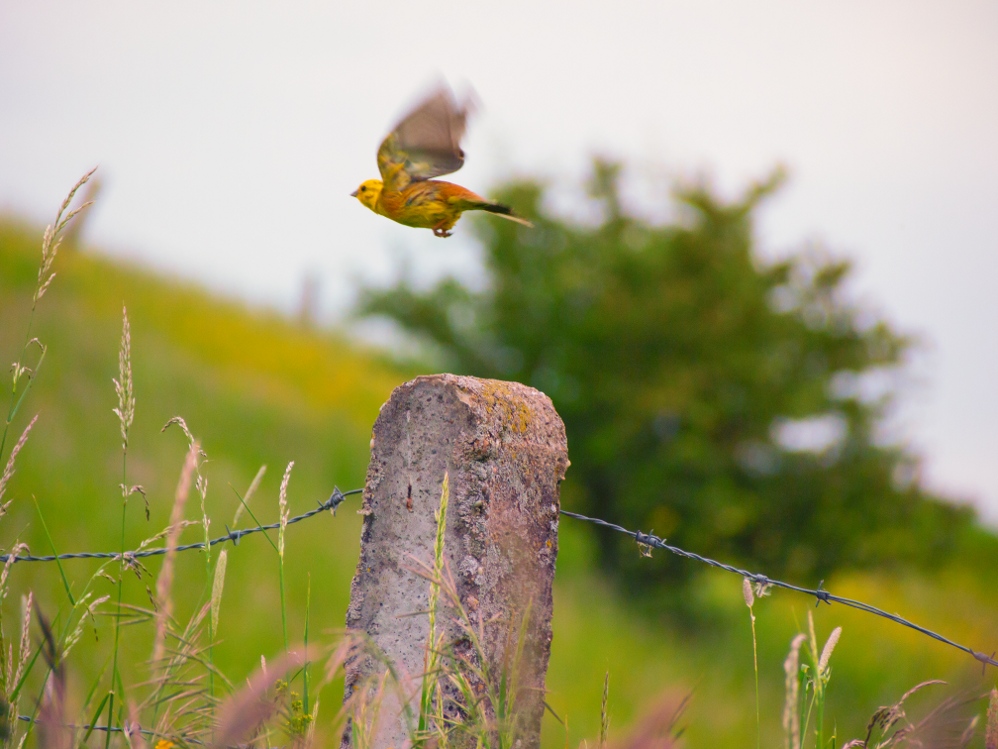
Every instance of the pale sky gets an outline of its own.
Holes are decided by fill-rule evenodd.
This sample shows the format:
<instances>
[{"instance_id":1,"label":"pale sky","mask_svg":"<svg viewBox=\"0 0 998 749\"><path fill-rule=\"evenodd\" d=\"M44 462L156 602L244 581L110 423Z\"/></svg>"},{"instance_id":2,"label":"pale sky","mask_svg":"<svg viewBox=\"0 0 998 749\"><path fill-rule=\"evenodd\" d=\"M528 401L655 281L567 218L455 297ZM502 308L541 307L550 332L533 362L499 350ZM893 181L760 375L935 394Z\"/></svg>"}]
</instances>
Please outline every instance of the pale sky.
<instances>
[{"instance_id":1,"label":"pale sky","mask_svg":"<svg viewBox=\"0 0 998 749\"><path fill-rule=\"evenodd\" d=\"M759 237L764 253L780 254L815 239L856 261L856 294L923 342L896 426L926 458L926 478L933 487L975 502L998 521L998 153L998 2L745 0L628 2L509 0L503 3L327 2L176 2L0 0L0 206L48 222L70 185L96 163L105 186L87 237L114 252L258 303L293 308L306 272L318 276L327 313L347 307L354 278L389 279L404 254L427 279L447 270L474 278L477 258L467 225L446 242L375 216L347 196L361 180L377 175L373 152L406 105L441 76L457 87L472 85L482 105L470 127L461 182L480 192L513 175L578 178L594 151L628 159L639 192L649 176L710 174L728 195L781 161L791 169L791 182L761 214Z\"/></svg>"}]
</instances>

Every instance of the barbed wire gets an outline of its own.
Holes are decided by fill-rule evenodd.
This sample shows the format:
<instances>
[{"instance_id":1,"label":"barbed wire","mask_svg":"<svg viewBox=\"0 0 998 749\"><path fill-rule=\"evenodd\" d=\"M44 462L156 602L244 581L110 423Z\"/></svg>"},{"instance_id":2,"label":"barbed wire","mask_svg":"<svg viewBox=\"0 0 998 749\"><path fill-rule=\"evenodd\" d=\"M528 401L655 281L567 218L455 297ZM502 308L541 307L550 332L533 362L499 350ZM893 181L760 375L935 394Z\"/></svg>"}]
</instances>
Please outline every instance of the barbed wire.
<instances>
[{"instance_id":1,"label":"barbed wire","mask_svg":"<svg viewBox=\"0 0 998 749\"><path fill-rule=\"evenodd\" d=\"M823 588L824 581L820 581L817 588L812 589L779 580L760 573L753 572L677 547L652 534L630 530L612 522L561 509L561 515L603 527L631 537L641 546L661 549L682 557L737 575L759 586L780 588L815 597L816 605L836 603L892 621L966 653L986 666L998 666L994 653L988 655L956 642L919 624L861 601L838 596ZM122 552L77 552L46 556L20 555L14 557L13 562L45 562L74 559L119 559ZM336 488L328 499L309 511L288 519L287 525L300 522L328 510L334 512L348 496L362 493L364 489L355 489L344 492ZM209 540L208 547L231 541L236 546L244 536L279 528L280 522L237 530L228 530L228 534ZM168 548L130 550L124 553L125 559L150 557L167 554ZM174 547L177 552L206 548L205 541ZM2 554L0 562L7 564L10 554Z\"/></svg>"},{"instance_id":2,"label":"barbed wire","mask_svg":"<svg viewBox=\"0 0 998 749\"><path fill-rule=\"evenodd\" d=\"M80 552L41 556L27 555L18 555L13 558L12 562L47 562L74 559L120 559L123 555L126 560L165 555L169 549L165 547L157 548L122 552ZM287 520L287 525L295 524L328 510L334 513L338 506L349 496L363 492L363 488L343 492L334 486L334 491L326 501L319 503L318 507ZM244 536L280 528L281 522L230 531L226 525L227 534L210 540L206 546L211 547L221 543L232 542L236 546ZM206 548L204 541L174 547L174 551L180 552ZM10 559L10 554L1 554L0 563L6 564Z\"/></svg>"},{"instance_id":3,"label":"barbed wire","mask_svg":"<svg viewBox=\"0 0 998 749\"><path fill-rule=\"evenodd\" d=\"M754 584L781 588L816 597L816 605L836 603L890 620L967 653L986 666L998 666L993 653L989 655L960 644L946 637L904 618L860 601L835 595L823 588L824 581L820 581L816 589L811 589L778 580L759 573L755 573L691 552L670 544L655 535L627 529L621 526L599 518L594 518L570 511L560 510L561 515L591 523L632 537L639 545L666 550L678 556L696 561L738 575Z\"/></svg>"}]
</instances>

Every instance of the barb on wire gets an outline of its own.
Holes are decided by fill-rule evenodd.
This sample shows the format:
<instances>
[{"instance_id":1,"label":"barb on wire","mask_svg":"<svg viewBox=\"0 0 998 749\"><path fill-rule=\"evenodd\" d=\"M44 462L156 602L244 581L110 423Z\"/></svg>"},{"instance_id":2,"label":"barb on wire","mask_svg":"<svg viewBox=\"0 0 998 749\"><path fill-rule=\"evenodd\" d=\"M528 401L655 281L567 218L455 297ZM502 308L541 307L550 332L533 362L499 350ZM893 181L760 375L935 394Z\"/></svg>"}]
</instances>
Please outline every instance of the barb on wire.
<instances>
[{"instance_id":1,"label":"barb on wire","mask_svg":"<svg viewBox=\"0 0 998 749\"><path fill-rule=\"evenodd\" d=\"M816 599L816 605L837 603L884 618L912 629L971 655L985 667L989 665L998 666L993 653L991 656L960 644L922 626L896 615L857 600L841 597L823 589L824 580L820 582L815 590L784 582L759 573L755 573L690 552L668 543L663 539L638 531L632 531L614 523L561 509L562 515L605 527L631 537L641 546L663 549L679 556L739 575L753 583L786 589L812 596Z\"/></svg>"},{"instance_id":2,"label":"barb on wire","mask_svg":"<svg viewBox=\"0 0 998 749\"><path fill-rule=\"evenodd\" d=\"M121 552L77 552L46 556L20 555L13 557L13 562L47 562L71 559L117 559L122 556ZM354 489L344 493L335 487L332 495L325 501L319 503L318 507L286 520L288 525L300 522L327 510L334 512L347 496L361 493L364 489ZM279 529L281 522L271 524L236 530L231 530L226 534L210 540L207 545L211 547L230 541L237 546L242 537L269 530ZM157 556L166 554L167 547L124 552L125 559L133 559ZM204 548L207 544L203 541L179 546L174 549L178 552ZM0 563L7 563L10 559L10 554L1 554Z\"/></svg>"}]
</instances>

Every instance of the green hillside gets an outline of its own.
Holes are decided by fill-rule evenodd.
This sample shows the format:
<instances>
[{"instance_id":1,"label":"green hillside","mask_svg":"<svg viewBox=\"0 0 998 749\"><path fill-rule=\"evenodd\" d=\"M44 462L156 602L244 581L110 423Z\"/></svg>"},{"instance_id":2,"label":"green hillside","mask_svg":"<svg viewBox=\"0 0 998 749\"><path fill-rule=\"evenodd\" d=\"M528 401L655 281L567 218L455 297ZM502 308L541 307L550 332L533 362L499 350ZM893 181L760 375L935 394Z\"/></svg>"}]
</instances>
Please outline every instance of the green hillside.
<instances>
[{"instance_id":1,"label":"green hillside","mask_svg":"<svg viewBox=\"0 0 998 749\"><path fill-rule=\"evenodd\" d=\"M223 534L239 503L230 485L243 492L263 463L269 470L251 506L264 523L276 520L278 486L287 462L295 460L289 491L292 515L313 507L338 487L359 488L365 474L371 425L392 388L409 377L334 332L303 329L280 315L214 297L202 289L103 257L90 248L62 251L56 261L57 278L37 309L32 331L48 348L44 365L12 427L11 443L35 413L39 416L7 492L13 502L0 527L0 544L7 550L20 538L36 553L51 553L31 498L38 500L58 551L115 550L119 544L121 452L113 378L117 376L122 304L129 310L137 407L128 454L128 482L145 486L151 519L146 520L140 495L129 500L126 535L131 549L166 525L187 445L180 430L160 430L171 417L183 416L207 453L208 500L213 536ZM664 693L695 693L684 721L689 746L756 746L751 634L739 578L710 570L695 584L703 619L695 632L661 624L639 613L641 604L625 603L590 564L592 544L587 528L566 519L562 524L548 702L568 723L568 734L551 718L545 725L546 747L574 746L598 733L603 673L611 671L611 736L621 736L634 717ZM840 741L860 735L871 713L924 678L943 678L977 693L995 683L971 658L889 622L824 606L815 613L820 639L839 624L845 629L834 658L828 715L838 724ZM985 565L994 566L994 540L984 534L968 541L963 560L927 578L905 573L854 576L826 581L826 587L903 615L988 653L997 645L998 596ZM356 504L347 503L335 518L325 515L289 528L287 565L289 629L297 640L303 631L306 589L311 584L311 639L342 626L360 538ZM231 551L214 661L236 682L283 646L275 552L258 534ZM23 344L37 275L41 230L7 219L0 222L0 357L14 362ZM791 637L804 626L813 601L779 592L757 603L764 745L782 746L783 662ZM54 565L18 564L5 608L5 632L13 631L19 595L31 589L50 618L65 608L66 597ZM70 659L73 687L84 692L109 659L111 622L100 618ZM176 588L181 617L205 599L204 555L191 551L181 557ZM151 635L132 627L123 640L127 680L142 681ZM130 576L125 589L129 600L143 604L160 565L153 560L140 581ZM65 562L67 576L77 590L96 568L95 561ZM331 716L340 693L331 688L322 695L325 717ZM196 494L187 505L187 517L200 518ZM201 529L186 529L182 542L199 540ZM112 593L109 582L98 593Z\"/></svg>"}]
</instances>

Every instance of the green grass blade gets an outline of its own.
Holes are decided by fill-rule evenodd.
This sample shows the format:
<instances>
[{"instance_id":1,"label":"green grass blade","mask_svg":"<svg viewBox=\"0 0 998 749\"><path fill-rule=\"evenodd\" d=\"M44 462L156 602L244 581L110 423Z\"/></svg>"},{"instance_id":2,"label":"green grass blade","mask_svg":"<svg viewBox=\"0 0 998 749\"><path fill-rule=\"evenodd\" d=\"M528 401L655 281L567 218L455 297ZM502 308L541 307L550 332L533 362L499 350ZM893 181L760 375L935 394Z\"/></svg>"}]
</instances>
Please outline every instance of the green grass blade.
<instances>
[{"instance_id":1,"label":"green grass blade","mask_svg":"<svg viewBox=\"0 0 998 749\"><path fill-rule=\"evenodd\" d=\"M259 521L237 490L233 489L233 490L241 504L253 520L257 527L262 527L263 524ZM275 552L280 553L277 545L270 537L268 531L264 530L263 534L274 550Z\"/></svg>"},{"instance_id":2,"label":"green grass blade","mask_svg":"<svg viewBox=\"0 0 998 749\"><path fill-rule=\"evenodd\" d=\"M94 713L89 723L89 726L81 742L84 746L95 729L106 704L110 698L112 693L109 691L100 703Z\"/></svg>"},{"instance_id":3,"label":"green grass blade","mask_svg":"<svg viewBox=\"0 0 998 749\"><path fill-rule=\"evenodd\" d=\"M309 700L309 667L308 654L309 632L310 600L310 574L307 574L306 607L305 613L304 638L305 662L303 668L303 708L306 715L310 713Z\"/></svg>"},{"instance_id":4,"label":"green grass blade","mask_svg":"<svg viewBox=\"0 0 998 749\"><path fill-rule=\"evenodd\" d=\"M32 499L34 503L43 529L53 553L56 557L56 563L67 595L72 605L75 607L76 601L70 589L70 586L57 551L37 499L33 495Z\"/></svg>"}]
</instances>

